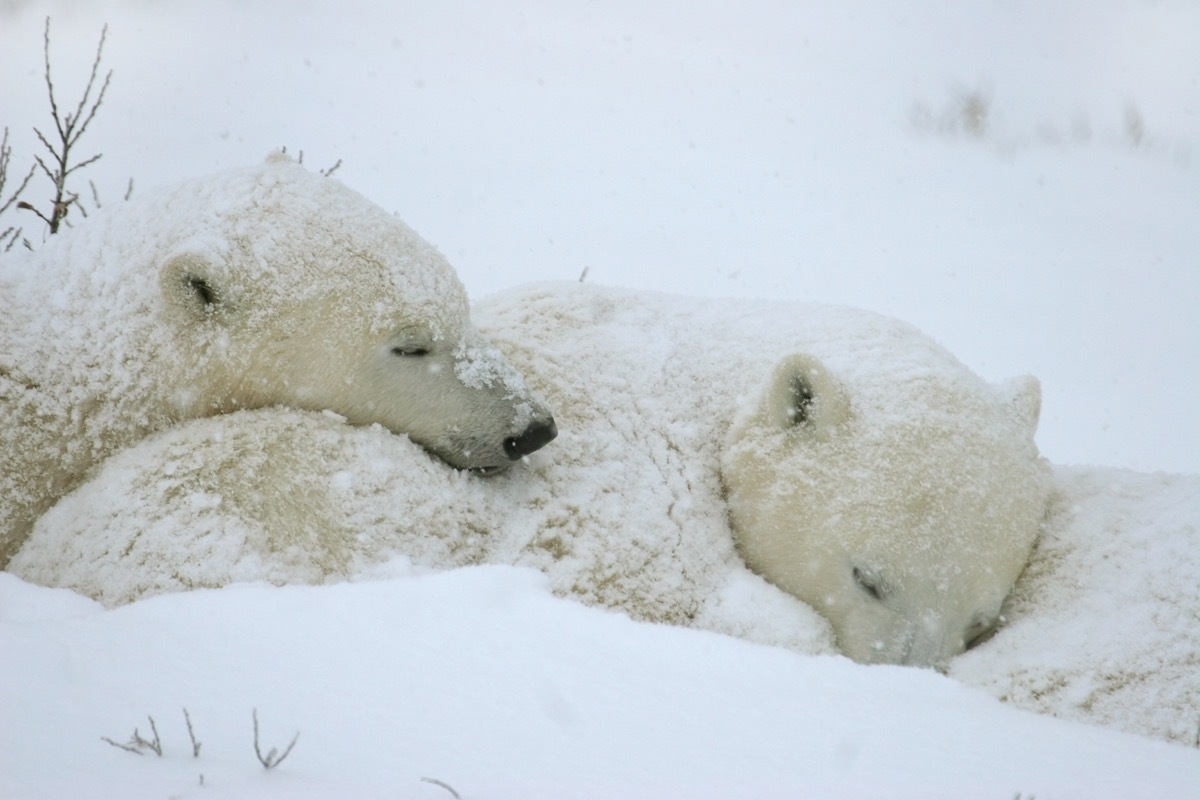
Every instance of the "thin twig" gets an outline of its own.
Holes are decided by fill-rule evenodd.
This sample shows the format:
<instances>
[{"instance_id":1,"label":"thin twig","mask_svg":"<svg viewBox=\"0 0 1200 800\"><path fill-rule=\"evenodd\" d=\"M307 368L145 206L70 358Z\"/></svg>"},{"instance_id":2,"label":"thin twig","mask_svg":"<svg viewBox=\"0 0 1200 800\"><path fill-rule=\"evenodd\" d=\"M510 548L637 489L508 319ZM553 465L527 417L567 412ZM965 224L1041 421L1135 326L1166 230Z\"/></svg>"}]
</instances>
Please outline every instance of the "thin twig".
<instances>
[{"instance_id":1,"label":"thin twig","mask_svg":"<svg viewBox=\"0 0 1200 800\"><path fill-rule=\"evenodd\" d=\"M259 728L256 709L253 709L252 713L254 736L254 749L259 762L268 770L278 766L287 758L295 745L300 735L298 731L282 754L277 754L277 749L273 748L264 756L260 749L259 738Z\"/></svg>"},{"instance_id":2,"label":"thin twig","mask_svg":"<svg viewBox=\"0 0 1200 800\"><path fill-rule=\"evenodd\" d=\"M188 733L192 746L193 758L199 758L202 743L198 741L195 735L190 716L185 706L182 711L185 718Z\"/></svg>"},{"instance_id":3,"label":"thin twig","mask_svg":"<svg viewBox=\"0 0 1200 800\"><path fill-rule=\"evenodd\" d=\"M53 169L39 157L35 157L36 163L53 183L55 191L51 212L47 215L27 203L18 203L18 207L32 211L50 226L50 234L57 233L59 226L78 196L67 191L66 182L69 175L101 158L99 153L74 164L70 160L71 151L94 118L103 101L112 78L112 71L108 70L93 103L90 99L95 88L107 34L107 24L103 27L86 86L74 113L60 114L52 78L50 54L50 18L47 16L44 31L44 74L53 119L58 137L58 145L52 145L47 136L35 127L34 132L54 163Z\"/></svg>"},{"instance_id":4,"label":"thin twig","mask_svg":"<svg viewBox=\"0 0 1200 800\"><path fill-rule=\"evenodd\" d=\"M148 716L148 718L153 736L152 740L145 739L136 727L127 743L119 743L107 737L101 737L101 740L115 747L142 755L148 749L160 757L164 754L160 738L153 717Z\"/></svg>"},{"instance_id":5,"label":"thin twig","mask_svg":"<svg viewBox=\"0 0 1200 800\"><path fill-rule=\"evenodd\" d=\"M0 215L16 203L36 171L36 165L31 165L29 171L14 192L5 200L2 195L7 181L12 149L8 143L9 131L5 126L0 144Z\"/></svg>"},{"instance_id":6,"label":"thin twig","mask_svg":"<svg viewBox=\"0 0 1200 800\"><path fill-rule=\"evenodd\" d=\"M420 780L424 782L438 786L449 792L456 800L460 800L460 796L452 786L440 780L426 777L422 777Z\"/></svg>"},{"instance_id":7,"label":"thin twig","mask_svg":"<svg viewBox=\"0 0 1200 800\"><path fill-rule=\"evenodd\" d=\"M10 251L17 242L20 241L20 228L17 228L16 225L12 225L4 229L4 233L0 234L0 245L4 245L4 253Z\"/></svg>"},{"instance_id":8,"label":"thin twig","mask_svg":"<svg viewBox=\"0 0 1200 800\"><path fill-rule=\"evenodd\" d=\"M120 749L140 755L144 755L144 753L137 747L131 744L126 744L120 743L108 737L100 737L102 741Z\"/></svg>"},{"instance_id":9,"label":"thin twig","mask_svg":"<svg viewBox=\"0 0 1200 800\"><path fill-rule=\"evenodd\" d=\"M153 740L149 741L143 740L135 727L134 732L134 739L148 747L161 757L163 753L161 742L153 717L148 716L148 718L153 736Z\"/></svg>"}]
</instances>

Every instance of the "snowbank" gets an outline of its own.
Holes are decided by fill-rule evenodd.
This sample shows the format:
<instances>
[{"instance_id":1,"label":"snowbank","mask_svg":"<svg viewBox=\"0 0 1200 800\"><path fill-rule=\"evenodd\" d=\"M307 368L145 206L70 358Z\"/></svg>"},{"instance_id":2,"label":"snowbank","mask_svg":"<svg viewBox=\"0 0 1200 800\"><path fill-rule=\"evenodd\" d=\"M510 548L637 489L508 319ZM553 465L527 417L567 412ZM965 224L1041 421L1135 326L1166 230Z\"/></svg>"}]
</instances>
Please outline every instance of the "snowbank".
<instances>
[{"instance_id":1,"label":"snowbank","mask_svg":"<svg viewBox=\"0 0 1200 800\"><path fill-rule=\"evenodd\" d=\"M0 796L16 798L106 797L285 798L449 798L447 791L421 778L443 781L465 798L796 798L1053 798L1059 800L1136 797L1191 798L1200 779L1200 751L1020 712L928 670L859 666L839 657L808 658L711 634L646 624L551 597L541 574L504 567L483 567L428 576L319 587L246 586L161 596L109 611L59 591L37 588L0 573ZM149 737L147 714L154 717L164 756L128 754L101 741L104 736L123 743L134 727ZM283 747L299 732L296 748L279 768L266 773L254 758L251 717L257 708L262 748ZM194 759L183 715L186 707L203 750Z\"/></svg>"}]
</instances>

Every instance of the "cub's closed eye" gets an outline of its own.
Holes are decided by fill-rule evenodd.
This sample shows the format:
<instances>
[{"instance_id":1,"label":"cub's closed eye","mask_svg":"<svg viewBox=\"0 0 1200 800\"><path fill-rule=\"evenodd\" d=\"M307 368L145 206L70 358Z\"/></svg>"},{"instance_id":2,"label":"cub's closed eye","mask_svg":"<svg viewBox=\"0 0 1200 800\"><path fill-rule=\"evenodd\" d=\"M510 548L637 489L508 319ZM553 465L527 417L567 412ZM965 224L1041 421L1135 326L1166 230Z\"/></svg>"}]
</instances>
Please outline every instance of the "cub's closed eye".
<instances>
[{"instance_id":1,"label":"cub's closed eye","mask_svg":"<svg viewBox=\"0 0 1200 800\"><path fill-rule=\"evenodd\" d=\"M392 348L391 353L398 356L411 357L419 357L428 355L429 351L427 348L416 346L398 346Z\"/></svg>"},{"instance_id":2,"label":"cub's closed eye","mask_svg":"<svg viewBox=\"0 0 1200 800\"><path fill-rule=\"evenodd\" d=\"M994 618L980 619L973 620L971 624L968 628L964 636L964 645L966 649L970 649L990 638L996 631L1001 621L1000 617Z\"/></svg>"}]
</instances>

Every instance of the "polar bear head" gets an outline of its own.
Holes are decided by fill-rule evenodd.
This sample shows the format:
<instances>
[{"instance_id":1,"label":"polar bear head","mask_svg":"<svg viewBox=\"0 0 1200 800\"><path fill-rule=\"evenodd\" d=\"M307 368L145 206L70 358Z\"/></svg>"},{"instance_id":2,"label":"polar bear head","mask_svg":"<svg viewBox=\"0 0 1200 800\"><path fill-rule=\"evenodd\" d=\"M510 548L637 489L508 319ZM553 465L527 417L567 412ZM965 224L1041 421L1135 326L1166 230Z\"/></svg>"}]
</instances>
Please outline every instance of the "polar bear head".
<instances>
[{"instance_id":1,"label":"polar bear head","mask_svg":"<svg viewBox=\"0 0 1200 800\"><path fill-rule=\"evenodd\" d=\"M167 341L160 355L172 377L169 396L176 416L186 418L273 405L337 412L355 424L377 423L413 439L453 466L492 472L544 445L556 435L552 416L515 370L471 325L466 293L446 259L399 220L332 179L312 174L292 163L275 158L263 166L190 183L163 200L171 224L150 251L159 294L152 306Z\"/></svg>"},{"instance_id":2,"label":"polar bear head","mask_svg":"<svg viewBox=\"0 0 1200 800\"><path fill-rule=\"evenodd\" d=\"M917 369L877 381L870 392L842 382L815 357L795 354L779 362L759 400L741 413L732 429L722 465L738 547L749 566L780 587L813 606L831 622L843 652L857 661L938 666L988 633L998 623L1002 603L1024 567L1045 515L1048 472L1032 441L1041 403L1038 381L1021 377L1002 387L991 387L954 362L949 368Z\"/></svg>"}]
</instances>

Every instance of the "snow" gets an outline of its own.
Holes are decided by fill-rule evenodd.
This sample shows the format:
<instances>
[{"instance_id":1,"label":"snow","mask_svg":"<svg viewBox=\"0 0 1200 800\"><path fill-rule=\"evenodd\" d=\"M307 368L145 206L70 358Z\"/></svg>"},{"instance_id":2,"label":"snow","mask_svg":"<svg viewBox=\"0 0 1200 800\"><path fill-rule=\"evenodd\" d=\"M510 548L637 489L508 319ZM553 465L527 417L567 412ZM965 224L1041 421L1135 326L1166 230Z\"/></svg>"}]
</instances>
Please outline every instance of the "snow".
<instances>
[{"instance_id":1,"label":"snow","mask_svg":"<svg viewBox=\"0 0 1200 800\"><path fill-rule=\"evenodd\" d=\"M422 777L444 781L465 797L931 797L1051 797L1192 796L1200 767L1195 751L1022 713L928 671L859 667L836 657L804 657L697 632L647 625L551 598L536 572L484 566L417 578L313 588L248 586L163 596L105 613L0 574L0 598L42 605L36 619L5 613L4 717L26 723L0 726L5 797L357 797L449 797ZM153 716L165 750L162 758L124 753L100 741L102 735L121 742L134 727L148 735L147 715ZM281 766L267 774L253 757L251 710L257 709L262 747L282 747L299 731L297 747ZM203 750L193 759L183 716L185 706Z\"/></svg>"},{"instance_id":2,"label":"snow","mask_svg":"<svg viewBox=\"0 0 1200 800\"><path fill-rule=\"evenodd\" d=\"M1135 797L1194 797L1200 781L1197 598L1200 438L1191 413L1198 372L1200 150L1200 11L1191 3L836 4L536 3L508 6L310 3L299 9L229 2L188 4L26 2L0 5L0 73L16 162L37 149L27 126L46 127L40 53L42 16L52 12L56 86L68 97L86 74L101 23L108 20L113 87L83 144L105 153L88 171L108 205L134 176L136 197L156 185L257 161L277 145L303 150L314 168L345 160L337 175L446 251L475 299L529 280L576 277L641 290L850 303L911 321L991 381L1032 372L1046 391L1038 445L1056 466L1056 511L996 637L953 663L948 676L767 647L709 632L646 624L553 597L546 577L515 567L472 567L428 576L399 562L351 583L312 587L253 585L164 595L108 611L75 594L0 578L0 796L450 797L437 778L467 797ZM101 742L145 727L153 714L167 749L163 758L133 755ZM287 762L268 773L254 760L249 713L257 707L266 747L302 734ZM973 93L987 102L986 126L975 136L962 122ZM192 759L180 709L187 707L205 748ZM758 590L734 582L719 597L737 607Z\"/></svg>"}]
</instances>

